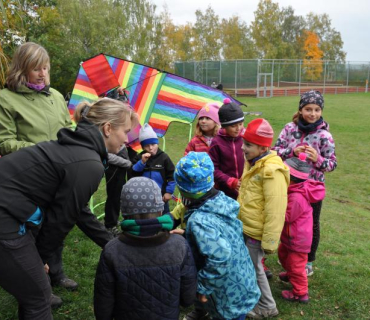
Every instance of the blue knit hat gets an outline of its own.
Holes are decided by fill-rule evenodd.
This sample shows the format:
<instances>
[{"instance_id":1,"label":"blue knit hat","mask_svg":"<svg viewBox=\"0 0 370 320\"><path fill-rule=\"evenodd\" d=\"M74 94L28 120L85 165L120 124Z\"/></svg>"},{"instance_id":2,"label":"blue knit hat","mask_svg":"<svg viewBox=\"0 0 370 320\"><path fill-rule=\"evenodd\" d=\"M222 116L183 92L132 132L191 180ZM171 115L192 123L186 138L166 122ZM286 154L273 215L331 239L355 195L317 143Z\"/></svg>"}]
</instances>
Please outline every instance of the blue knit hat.
<instances>
[{"instance_id":1,"label":"blue knit hat","mask_svg":"<svg viewBox=\"0 0 370 320\"><path fill-rule=\"evenodd\" d=\"M139 135L139 140L141 144L142 147L149 144L158 144L159 142L157 135L153 129L150 125L146 123L143 127L140 128Z\"/></svg>"},{"instance_id":2,"label":"blue knit hat","mask_svg":"<svg viewBox=\"0 0 370 320\"><path fill-rule=\"evenodd\" d=\"M178 162L175 169L174 178L177 184L180 191L184 191L188 193L195 194L204 194L212 188L214 184L214 178L213 174L214 170L214 166L212 161L206 152L190 152Z\"/></svg>"}]
</instances>

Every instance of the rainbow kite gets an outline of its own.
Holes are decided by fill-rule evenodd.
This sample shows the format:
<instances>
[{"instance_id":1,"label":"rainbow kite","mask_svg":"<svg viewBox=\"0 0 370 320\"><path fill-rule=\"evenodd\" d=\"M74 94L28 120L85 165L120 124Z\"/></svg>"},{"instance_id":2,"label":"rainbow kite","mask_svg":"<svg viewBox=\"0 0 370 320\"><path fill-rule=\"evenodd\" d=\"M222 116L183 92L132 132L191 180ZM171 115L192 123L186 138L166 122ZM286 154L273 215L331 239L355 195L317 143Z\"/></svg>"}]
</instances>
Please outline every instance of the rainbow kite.
<instances>
[{"instance_id":1,"label":"rainbow kite","mask_svg":"<svg viewBox=\"0 0 370 320\"><path fill-rule=\"evenodd\" d=\"M240 105L243 104L221 91L193 81L147 66L102 54L100 54L81 63L77 78L68 107L72 116L77 104L86 100L91 102L119 87L123 88L127 91L130 104L139 116L140 124L149 123L159 137L164 137L169 125L173 121L189 124L193 122L198 112L206 103L213 102L222 105L224 99L228 98ZM138 127L129 137L129 142L134 148L138 143Z\"/></svg>"}]
</instances>

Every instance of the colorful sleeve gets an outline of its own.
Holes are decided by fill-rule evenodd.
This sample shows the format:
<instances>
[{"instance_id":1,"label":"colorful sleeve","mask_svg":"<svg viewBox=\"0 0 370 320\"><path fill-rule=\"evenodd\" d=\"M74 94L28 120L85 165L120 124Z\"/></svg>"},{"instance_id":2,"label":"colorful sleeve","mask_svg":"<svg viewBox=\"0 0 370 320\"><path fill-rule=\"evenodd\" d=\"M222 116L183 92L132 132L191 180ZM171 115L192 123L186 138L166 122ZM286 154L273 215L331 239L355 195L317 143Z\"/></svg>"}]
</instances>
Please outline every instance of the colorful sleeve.
<instances>
[{"instance_id":1,"label":"colorful sleeve","mask_svg":"<svg viewBox=\"0 0 370 320\"><path fill-rule=\"evenodd\" d=\"M289 141L290 137L289 128L289 124L287 124L283 129L279 135L279 136L272 150L275 150L280 157L284 160L293 157L293 148L289 147Z\"/></svg>"},{"instance_id":2,"label":"colorful sleeve","mask_svg":"<svg viewBox=\"0 0 370 320\"><path fill-rule=\"evenodd\" d=\"M335 145L334 140L329 132L326 132L326 135L323 135L320 139L320 153L318 156L317 162L315 164L315 168L320 171L325 172L329 172L334 170L337 166L337 161L335 151Z\"/></svg>"}]
</instances>

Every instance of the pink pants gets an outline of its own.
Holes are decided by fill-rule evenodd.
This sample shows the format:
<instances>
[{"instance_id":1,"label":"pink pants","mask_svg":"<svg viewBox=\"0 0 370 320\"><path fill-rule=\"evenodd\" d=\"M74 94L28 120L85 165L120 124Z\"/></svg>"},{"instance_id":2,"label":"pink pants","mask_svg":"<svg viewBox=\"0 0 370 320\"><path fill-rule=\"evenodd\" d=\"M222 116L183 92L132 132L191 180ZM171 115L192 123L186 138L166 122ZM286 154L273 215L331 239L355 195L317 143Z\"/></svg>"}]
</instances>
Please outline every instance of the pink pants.
<instances>
[{"instance_id":1,"label":"pink pants","mask_svg":"<svg viewBox=\"0 0 370 320\"><path fill-rule=\"evenodd\" d=\"M305 267L307 263L308 259L308 254L306 253L295 252L290 250L284 245L281 242L278 249L278 256L282 266L287 272L289 280L293 287L293 294L300 296L305 295L308 291L308 282Z\"/></svg>"}]
</instances>

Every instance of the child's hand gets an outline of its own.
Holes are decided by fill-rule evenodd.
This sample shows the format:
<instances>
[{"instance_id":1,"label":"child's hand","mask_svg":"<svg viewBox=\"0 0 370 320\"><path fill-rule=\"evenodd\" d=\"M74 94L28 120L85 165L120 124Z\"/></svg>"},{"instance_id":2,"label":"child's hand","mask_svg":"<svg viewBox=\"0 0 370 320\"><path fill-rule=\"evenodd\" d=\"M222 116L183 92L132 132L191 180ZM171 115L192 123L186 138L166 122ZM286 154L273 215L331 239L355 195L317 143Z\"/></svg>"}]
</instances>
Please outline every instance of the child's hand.
<instances>
[{"instance_id":1,"label":"child's hand","mask_svg":"<svg viewBox=\"0 0 370 320\"><path fill-rule=\"evenodd\" d=\"M45 273L49 274L47 273L49 273L49 268L48 264L45 264L44 267Z\"/></svg>"},{"instance_id":2,"label":"child's hand","mask_svg":"<svg viewBox=\"0 0 370 320\"><path fill-rule=\"evenodd\" d=\"M314 147L309 146L305 146L305 151L303 151L307 154L307 158L311 160L313 162L317 162L318 156L316 149L312 148Z\"/></svg>"},{"instance_id":3,"label":"child's hand","mask_svg":"<svg viewBox=\"0 0 370 320\"><path fill-rule=\"evenodd\" d=\"M237 191L239 191L241 184L241 180L239 179L235 189Z\"/></svg>"},{"instance_id":4,"label":"child's hand","mask_svg":"<svg viewBox=\"0 0 370 320\"><path fill-rule=\"evenodd\" d=\"M305 148L308 146L301 145L294 149L293 154L297 157L298 157L300 153L305 152Z\"/></svg>"},{"instance_id":5,"label":"child's hand","mask_svg":"<svg viewBox=\"0 0 370 320\"><path fill-rule=\"evenodd\" d=\"M177 229L172 230L171 229L170 234L175 234L184 235L185 231L185 230L177 228Z\"/></svg>"},{"instance_id":6,"label":"child's hand","mask_svg":"<svg viewBox=\"0 0 370 320\"><path fill-rule=\"evenodd\" d=\"M164 197L162 198L165 203L169 201L170 199L171 201L172 195L170 193L166 193L162 196Z\"/></svg>"},{"instance_id":7,"label":"child's hand","mask_svg":"<svg viewBox=\"0 0 370 320\"><path fill-rule=\"evenodd\" d=\"M197 293L197 297L200 302L202 303L206 303L208 300L206 296L201 294Z\"/></svg>"},{"instance_id":8,"label":"child's hand","mask_svg":"<svg viewBox=\"0 0 370 320\"><path fill-rule=\"evenodd\" d=\"M146 153L142 154L142 162L145 163L146 163L151 156L151 154L149 153Z\"/></svg>"}]
</instances>

